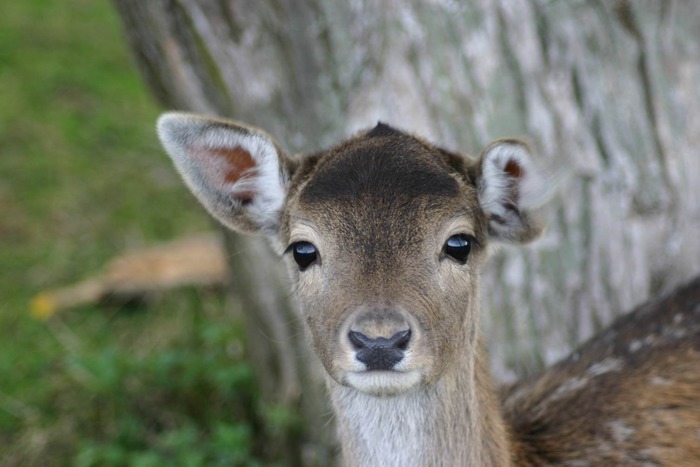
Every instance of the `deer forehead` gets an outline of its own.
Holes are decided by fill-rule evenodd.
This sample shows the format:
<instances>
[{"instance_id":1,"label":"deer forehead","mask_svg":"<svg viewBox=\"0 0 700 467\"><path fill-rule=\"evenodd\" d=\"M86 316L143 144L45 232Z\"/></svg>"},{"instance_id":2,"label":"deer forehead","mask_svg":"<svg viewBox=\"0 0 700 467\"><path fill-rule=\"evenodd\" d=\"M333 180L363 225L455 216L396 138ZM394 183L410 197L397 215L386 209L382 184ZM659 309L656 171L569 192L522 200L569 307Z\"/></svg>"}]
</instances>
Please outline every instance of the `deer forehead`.
<instances>
[{"instance_id":1,"label":"deer forehead","mask_svg":"<svg viewBox=\"0 0 700 467\"><path fill-rule=\"evenodd\" d=\"M426 240L440 242L439 235L442 231L458 230L481 238L483 234L483 216L479 208L476 189L470 180L450 166L445 153L413 137L398 132L387 135L357 138L304 162L316 165L311 169L302 170L306 175L303 179L292 181L298 188L287 204L288 234L293 242L313 231L312 237L320 241L329 236L335 241L342 240L345 249L361 253L364 257L377 259L381 256L394 256L402 251L413 250L425 244Z\"/></svg>"}]
</instances>

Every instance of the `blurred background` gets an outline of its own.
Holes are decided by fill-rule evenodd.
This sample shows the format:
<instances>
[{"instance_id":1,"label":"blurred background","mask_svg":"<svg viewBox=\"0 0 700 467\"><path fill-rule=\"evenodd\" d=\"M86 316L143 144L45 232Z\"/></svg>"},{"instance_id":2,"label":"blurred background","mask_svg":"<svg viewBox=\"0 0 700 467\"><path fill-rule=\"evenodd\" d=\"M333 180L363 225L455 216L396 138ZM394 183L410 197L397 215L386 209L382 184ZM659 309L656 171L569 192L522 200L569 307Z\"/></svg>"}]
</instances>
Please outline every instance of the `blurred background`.
<instances>
[{"instance_id":1,"label":"blurred background","mask_svg":"<svg viewBox=\"0 0 700 467\"><path fill-rule=\"evenodd\" d=\"M78 0L32 0L3 4L0 16L0 466L114 465L232 465L249 460L254 429L251 425L255 403L249 367L241 358L241 344L235 319L225 315L224 294L212 289L190 288L151 296L147 302L101 306L80 306L43 319L30 315L29 302L39 291L76 282L101 271L105 263L119 252L213 228L212 224L186 191L157 143L153 127L159 111L133 65L115 11L109 3Z\"/></svg>"},{"instance_id":2,"label":"blurred background","mask_svg":"<svg viewBox=\"0 0 700 467\"><path fill-rule=\"evenodd\" d=\"M234 118L265 128L291 152L317 150L379 120L422 135L450 149L476 154L491 140L506 136L525 137L534 145L542 163L561 175L560 194L547 210L550 227L542 240L527 249L501 248L483 274L485 321L495 377L510 382L558 359L618 315L700 273L700 156L700 10L693 1L627 2L526 0L510 1L274 1L114 0L110 2L28 0L4 4L0 16L0 465L150 466L171 465L329 465L334 455L332 420L314 362L305 349L282 268L263 243L233 235L206 237L226 270L192 285L165 290L173 278L115 293L95 290L118 269L106 265L126 252L149 263L142 269L121 270L121 279L157 276L163 257L188 248L142 249L218 229L189 195L157 143L153 123L162 109L186 110ZM55 288L81 282L77 295L58 308ZM195 265L206 254L194 249Z\"/></svg>"}]
</instances>

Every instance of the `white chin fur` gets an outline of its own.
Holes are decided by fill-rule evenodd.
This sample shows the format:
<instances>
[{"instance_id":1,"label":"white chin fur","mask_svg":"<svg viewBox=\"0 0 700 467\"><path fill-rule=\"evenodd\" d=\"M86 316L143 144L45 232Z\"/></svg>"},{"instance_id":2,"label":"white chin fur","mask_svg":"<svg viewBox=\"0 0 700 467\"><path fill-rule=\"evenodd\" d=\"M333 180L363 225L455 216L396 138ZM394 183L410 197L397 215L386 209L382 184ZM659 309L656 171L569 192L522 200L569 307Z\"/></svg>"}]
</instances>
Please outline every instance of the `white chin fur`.
<instances>
[{"instance_id":1,"label":"white chin fur","mask_svg":"<svg viewBox=\"0 0 700 467\"><path fill-rule=\"evenodd\" d=\"M373 371L348 372L344 380L348 385L362 392L379 397L386 396L393 396L407 392L417 387L421 381L421 376L419 372L414 370L406 372L388 371Z\"/></svg>"}]
</instances>

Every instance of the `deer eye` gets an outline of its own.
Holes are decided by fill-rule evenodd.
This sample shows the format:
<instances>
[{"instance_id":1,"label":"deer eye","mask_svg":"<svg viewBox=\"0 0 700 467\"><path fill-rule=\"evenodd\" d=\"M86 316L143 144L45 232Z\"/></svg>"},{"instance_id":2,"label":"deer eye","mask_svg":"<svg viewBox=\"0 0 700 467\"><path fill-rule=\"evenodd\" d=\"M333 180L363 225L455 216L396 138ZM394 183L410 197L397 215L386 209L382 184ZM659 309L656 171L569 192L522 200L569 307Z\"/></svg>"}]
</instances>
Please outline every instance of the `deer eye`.
<instances>
[{"instance_id":1,"label":"deer eye","mask_svg":"<svg viewBox=\"0 0 700 467\"><path fill-rule=\"evenodd\" d=\"M305 241L302 241L291 244L289 248L292 251L293 257L299 268L302 272L304 270L316 261L318 255L316 247L312 244Z\"/></svg>"},{"instance_id":2,"label":"deer eye","mask_svg":"<svg viewBox=\"0 0 700 467\"><path fill-rule=\"evenodd\" d=\"M471 249L471 237L466 234L458 234L450 237L446 242L444 246L444 253L458 262L465 265Z\"/></svg>"}]
</instances>

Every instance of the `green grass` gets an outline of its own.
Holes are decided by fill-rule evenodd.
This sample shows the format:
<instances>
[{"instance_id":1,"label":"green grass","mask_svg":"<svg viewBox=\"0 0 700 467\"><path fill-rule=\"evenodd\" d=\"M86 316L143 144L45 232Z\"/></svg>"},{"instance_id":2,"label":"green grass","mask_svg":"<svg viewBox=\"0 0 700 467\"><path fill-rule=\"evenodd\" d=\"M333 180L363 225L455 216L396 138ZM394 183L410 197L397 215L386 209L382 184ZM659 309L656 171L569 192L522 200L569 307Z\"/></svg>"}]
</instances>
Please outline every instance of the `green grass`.
<instances>
[{"instance_id":1,"label":"green grass","mask_svg":"<svg viewBox=\"0 0 700 467\"><path fill-rule=\"evenodd\" d=\"M242 346L235 323L225 313L224 297L214 291L186 290L163 294L134 309L86 307L63 312L43 323L28 314L28 301L40 290L74 282L98 271L107 260L123 250L212 228L210 222L184 189L156 141L153 125L160 110L150 98L130 59L116 14L107 3L82 0L26 0L3 4L0 17L0 465L226 465L250 463L254 443L251 408L256 404L249 371L238 350Z\"/></svg>"}]
</instances>

